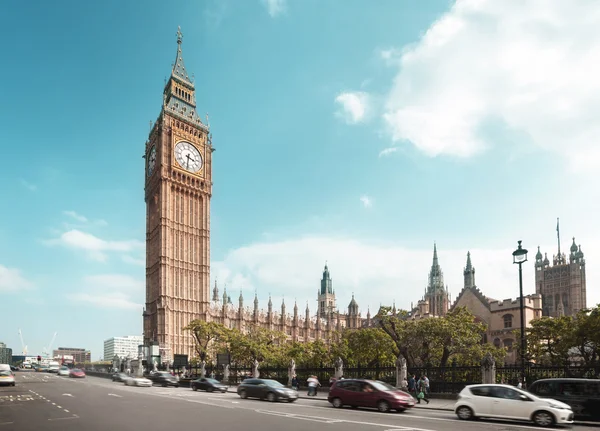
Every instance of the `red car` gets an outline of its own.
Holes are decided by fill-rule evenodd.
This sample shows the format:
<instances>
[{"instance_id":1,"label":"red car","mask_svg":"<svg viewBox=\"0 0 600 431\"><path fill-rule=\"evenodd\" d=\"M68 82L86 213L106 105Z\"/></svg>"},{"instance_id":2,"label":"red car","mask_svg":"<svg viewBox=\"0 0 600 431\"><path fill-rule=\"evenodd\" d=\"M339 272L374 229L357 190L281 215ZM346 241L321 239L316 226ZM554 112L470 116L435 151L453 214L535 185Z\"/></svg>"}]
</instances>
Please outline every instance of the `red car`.
<instances>
[{"instance_id":1,"label":"red car","mask_svg":"<svg viewBox=\"0 0 600 431\"><path fill-rule=\"evenodd\" d=\"M336 381L329 391L328 400L334 407L339 408L348 405L354 408L361 407L367 407L376 408L382 412L387 412L391 410L402 411L414 407L416 401L411 395L388 384L380 381L357 379L345 379Z\"/></svg>"},{"instance_id":2,"label":"red car","mask_svg":"<svg viewBox=\"0 0 600 431\"><path fill-rule=\"evenodd\" d=\"M71 369L69 373L69 377L74 378L85 378L86 376L84 371L80 369Z\"/></svg>"}]
</instances>

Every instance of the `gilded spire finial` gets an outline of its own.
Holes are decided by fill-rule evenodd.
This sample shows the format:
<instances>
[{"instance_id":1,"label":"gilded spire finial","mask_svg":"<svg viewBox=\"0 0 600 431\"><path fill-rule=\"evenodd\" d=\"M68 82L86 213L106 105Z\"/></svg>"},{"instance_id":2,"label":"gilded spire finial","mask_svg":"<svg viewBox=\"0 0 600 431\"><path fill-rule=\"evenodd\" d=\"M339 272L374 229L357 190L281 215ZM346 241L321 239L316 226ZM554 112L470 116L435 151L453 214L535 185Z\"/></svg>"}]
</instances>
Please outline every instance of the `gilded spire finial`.
<instances>
[{"instance_id":1,"label":"gilded spire finial","mask_svg":"<svg viewBox=\"0 0 600 431\"><path fill-rule=\"evenodd\" d=\"M182 35L180 26L178 26L177 37L177 43L180 45L182 42L183 35Z\"/></svg>"}]
</instances>

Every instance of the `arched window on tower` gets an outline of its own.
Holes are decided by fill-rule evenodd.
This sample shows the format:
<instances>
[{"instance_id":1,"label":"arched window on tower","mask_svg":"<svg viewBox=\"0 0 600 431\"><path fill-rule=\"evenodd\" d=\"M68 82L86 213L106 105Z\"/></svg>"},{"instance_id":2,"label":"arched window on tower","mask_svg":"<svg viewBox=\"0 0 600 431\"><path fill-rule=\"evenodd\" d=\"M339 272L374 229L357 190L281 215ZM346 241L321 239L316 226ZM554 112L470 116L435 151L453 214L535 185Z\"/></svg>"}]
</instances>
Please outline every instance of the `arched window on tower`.
<instances>
[{"instance_id":1,"label":"arched window on tower","mask_svg":"<svg viewBox=\"0 0 600 431\"><path fill-rule=\"evenodd\" d=\"M511 314L507 314L503 316L504 326L505 329L510 328L512 328L513 324L513 317Z\"/></svg>"}]
</instances>

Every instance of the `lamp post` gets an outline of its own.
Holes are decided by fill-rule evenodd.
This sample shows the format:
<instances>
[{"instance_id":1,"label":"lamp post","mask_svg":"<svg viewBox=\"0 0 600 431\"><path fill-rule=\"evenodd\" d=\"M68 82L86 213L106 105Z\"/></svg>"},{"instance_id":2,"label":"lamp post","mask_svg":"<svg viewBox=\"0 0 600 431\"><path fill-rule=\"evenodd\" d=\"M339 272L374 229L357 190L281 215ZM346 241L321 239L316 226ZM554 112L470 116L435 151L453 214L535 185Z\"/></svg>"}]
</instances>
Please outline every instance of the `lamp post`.
<instances>
[{"instance_id":1,"label":"lamp post","mask_svg":"<svg viewBox=\"0 0 600 431\"><path fill-rule=\"evenodd\" d=\"M521 366L521 382L524 388L525 384L525 357L526 347L525 330L524 307L522 272L522 264L527 261L527 250L521 247L522 240L518 240L518 248L512 253L513 257L513 264L519 264L519 278L520 300L520 316L521 338L521 352L520 356Z\"/></svg>"}]
</instances>

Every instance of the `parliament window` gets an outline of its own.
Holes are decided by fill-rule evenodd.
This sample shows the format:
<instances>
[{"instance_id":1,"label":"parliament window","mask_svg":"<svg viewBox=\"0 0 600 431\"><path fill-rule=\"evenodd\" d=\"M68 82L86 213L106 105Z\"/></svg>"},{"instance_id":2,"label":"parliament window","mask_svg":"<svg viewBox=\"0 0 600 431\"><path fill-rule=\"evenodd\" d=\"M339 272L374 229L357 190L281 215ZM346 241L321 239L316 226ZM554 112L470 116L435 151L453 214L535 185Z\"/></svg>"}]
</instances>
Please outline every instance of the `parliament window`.
<instances>
[{"instance_id":1,"label":"parliament window","mask_svg":"<svg viewBox=\"0 0 600 431\"><path fill-rule=\"evenodd\" d=\"M509 314L507 314L503 316L504 324L504 328L512 328L512 324L513 316Z\"/></svg>"}]
</instances>

